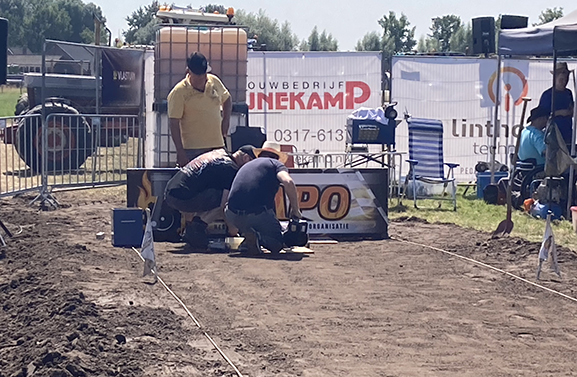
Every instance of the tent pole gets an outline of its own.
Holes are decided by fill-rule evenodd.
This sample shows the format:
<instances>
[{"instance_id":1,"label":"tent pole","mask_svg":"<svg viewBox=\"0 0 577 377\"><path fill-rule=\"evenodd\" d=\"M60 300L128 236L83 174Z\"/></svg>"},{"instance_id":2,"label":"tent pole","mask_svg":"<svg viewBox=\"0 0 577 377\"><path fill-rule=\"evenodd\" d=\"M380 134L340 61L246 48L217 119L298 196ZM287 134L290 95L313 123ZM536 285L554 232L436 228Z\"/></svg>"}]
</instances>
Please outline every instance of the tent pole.
<instances>
[{"instance_id":1,"label":"tent pole","mask_svg":"<svg viewBox=\"0 0 577 377\"><path fill-rule=\"evenodd\" d=\"M547 132L549 132L549 127L552 122L554 122L555 102L555 96L556 69L555 69L557 62L557 51L553 48L553 81L551 101L551 111L549 119L550 121L547 128ZM552 193L551 178L546 173L546 184L548 195L548 215L552 214ZM549 148L549 144L546 147L546 167L549 162L549 157L550 153Z\"/></svg>"},{"instance_id":2,"label":"tent pole","mask_svg":"<svg viewBox=\"0 0 577 377\"><path fill-rule=\"evenodd\" d=\"M573 183L574 179L574 165L571 165L570 168L569 180L568 189L568 199L566 211L567 216L568 220L572 218L572 212L570 209L572 205L573 199L573 191L575 187ZM576 149L576 145L577 131L575 127L575 114L577 110L577 106L574 106L573 111L572 126L571 151L571 157L575 158ZM573 77L573 89L574 93L577 93L577 84L575 76L575 71L570 73Z\"/></svg>"},{"instance_id":3,"label":"tent pole","mask_svg":"<svg viewBox=\"0 0 577 377\"><path fill-rule=\"evenodd\" d=\"M491 154L490 158L491 164L491 177L490 182L493 186L495 183L495 162L497 146L497 136L500 131L500 127L498 119L500 100L501 60L502 56L498 53L497 66L497 77L496 81L495 102L495 107L493 137L491 149Z\"/></svg>"},{"instance_id":4,"label":"tent pole","mask_svg":"<svg viewBox=\"0 0 577 377\"><path fill-rule=\"evenodd\" d=\"M571 211L571 207L573 203L573 191L576 187L573 185L573 181L575 178L575 166L571 165L569 168L569 186L567 202L567 218L572 218L573 214ZM573 105L573 118L571 124L571 157L575 159L575 142L577 138L577 131L575 128L575 119L577 111L577 106ZM573 77L573 93L577 93L577 81L575 78L575 71L570 73Z\"/></svg>"},{"instance_id":5,"label":"tent pole","mask_svg":"<svg viewBox=\"0 0 577 377\"><path fill-rule=\"evenodd\" d=\"M555 107L556 91L555 87L556 77L557 76L555 66L556 68L557 62L557 52L555 49L553 52L553 80L552 91L551 106L551 110L550 119L552 120L554 119Z\"/></svg>"}]
</instances>

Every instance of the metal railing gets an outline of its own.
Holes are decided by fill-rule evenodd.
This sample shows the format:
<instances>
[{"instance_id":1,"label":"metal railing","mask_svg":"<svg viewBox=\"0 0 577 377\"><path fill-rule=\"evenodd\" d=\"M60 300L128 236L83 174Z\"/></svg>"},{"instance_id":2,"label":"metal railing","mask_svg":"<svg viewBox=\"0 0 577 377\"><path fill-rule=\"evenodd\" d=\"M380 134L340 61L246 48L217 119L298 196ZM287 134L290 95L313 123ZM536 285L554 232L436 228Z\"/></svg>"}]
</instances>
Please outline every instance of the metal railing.
<instances>
[{"instance_id":1,"label":"metal railing","mask_svg":"<svg viewBox=\"0 0 577 377\"><path fill-rule=\"evenodd\" d=\"M126 115L60 113L65 107L55 109L46 107L51 112L42 124L40 114L4 118L0 118L0 135L4 143L0 150L0 171L3 176L0 180L0 196L7 196L27 191L40 190L39 200L46 201L54 189L89 187L125 183L127 178L127 169L143 167L144 134L138 116Z\"/></svg>"},{"instance_id":2,"label":"metal railing","mask_svg":"<svg viewBox=\"0 0 577 377\"><path fill-rule=\"evenodd\" d=\"M403 161L403 157L407 152L387 151L382 152L347 152L315 153L293 152L287 153L289 156L288 167L298 169L336 169L359 168L387 168L389 172L389 198L395 197L400 198L403 180L403 173L402 169Z\"/></svg>"},{"instance_id":3,"label":"metal railing","mask_svg":"<svg viewBox=\"0 0 577 377\"><path fill-rule=\"evenodd\" d=\"M7 117L0 118L0 138L2 142L0 145L0 197L11 196L18 194L40 189L42 185L41 176L34 171L29 166L21 157L25 155L30 156L30 163L37 166L41 157L33 152L38 135L33 131L41 129L41 117L38 113L37 115L31 115ZM18 127L25 122L29 127ZM26 138L30 142L25 142Z\"/></svg>"}]
</instances>

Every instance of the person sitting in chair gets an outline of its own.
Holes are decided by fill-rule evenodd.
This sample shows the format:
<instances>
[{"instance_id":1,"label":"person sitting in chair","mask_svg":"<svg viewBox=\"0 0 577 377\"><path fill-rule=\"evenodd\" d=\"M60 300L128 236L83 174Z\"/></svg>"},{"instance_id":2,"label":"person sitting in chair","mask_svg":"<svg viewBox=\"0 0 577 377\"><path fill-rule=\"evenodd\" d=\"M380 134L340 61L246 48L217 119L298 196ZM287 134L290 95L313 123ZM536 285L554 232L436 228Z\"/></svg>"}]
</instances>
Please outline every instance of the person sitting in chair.
<instances>
[{"instance_id":1,"label":"person sitting in chair","mask_svg":"<svg viewBox=\"0 0 577 377\"><path fill-rule=\"evenodd\" d=\"M550 110L543 106L539 106L531 110L530 116L527 121L530 123L522 132L520 136L520 142L518 154L518 161L529 161L534 160L536 165L545 165L545 155L546 147L544 138L545 138L544 130L546 126Z\"/></svg>"},{"instance_id":2,"label":"person sitting in chair","mask_svg":"<svg viewBox=\"0 0 577 377\"><path fill-rule=\"evenodd\" d=\"M555 110L553 115L553 119L556 123L561 134L570 152L571 148L570 146L572 139L572 121L574 104L573 95L570 89L566 87L569 80L569 76L572 71L568 67L567 62L558 62L555 67L555 71L550 71L556 74L554 87L547 89L541 96L538 107L543 107L547 109L551 112L553 90L555 90Z\"/></svg>"}]
</instances>

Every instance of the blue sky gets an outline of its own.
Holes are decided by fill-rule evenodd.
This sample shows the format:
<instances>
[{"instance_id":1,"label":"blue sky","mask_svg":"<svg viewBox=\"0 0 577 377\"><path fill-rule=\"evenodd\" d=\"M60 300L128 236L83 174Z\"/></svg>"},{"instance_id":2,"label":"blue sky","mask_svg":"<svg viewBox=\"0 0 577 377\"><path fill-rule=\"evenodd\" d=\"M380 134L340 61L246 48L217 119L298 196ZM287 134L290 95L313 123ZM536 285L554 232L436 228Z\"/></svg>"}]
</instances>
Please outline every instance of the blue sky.
<instances>
[{"instance_id":1,"label":"blue sky","mask_svg":"<svg viewBox=\"0 0 577 377\"><path fill-rule=\"evenodd\" d=\"M193 3L175 0L174 4L182 6L191 5L195 7L207 4L220 4L256 13L260 9L265 10L268 16L281 22L288 21L293 31L302 39L308 37L315 24L320 31L325 30L338 40L340 51L353 50L357 42L368 32L382 30L376 21L391 10L396 12L399 17L402 12L406 15L412 26L416 26L416 39L428 32L432 18L450 14L459 15L464 22L469 22L472 18L482 16L497 16L501 14L507 14L528 16L530 24L536 22L541 11L547 8L563 7L565 15L577 9L577 3L569 0L558 0L551 3L544 1L510 0L402 0L398 1L368 0L351 1L347 0L269 0L232 0L226 3L212 0L200 3ZM150 4L153 0L83 0L87 2L91 1L100 6L107 20L107 26L116 38L122 30L127 30L125 18L141 6ZM173 4L173 0L167 2Z\"/></svg>"}]
</instances>

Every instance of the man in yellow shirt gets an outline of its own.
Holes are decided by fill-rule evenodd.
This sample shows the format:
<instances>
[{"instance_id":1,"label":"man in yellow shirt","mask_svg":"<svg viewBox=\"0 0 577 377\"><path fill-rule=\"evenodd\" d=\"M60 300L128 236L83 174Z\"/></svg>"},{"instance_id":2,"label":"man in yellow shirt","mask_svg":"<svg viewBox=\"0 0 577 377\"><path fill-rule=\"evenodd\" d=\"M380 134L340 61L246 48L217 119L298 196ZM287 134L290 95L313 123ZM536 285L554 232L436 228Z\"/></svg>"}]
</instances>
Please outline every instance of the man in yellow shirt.
<instances>
[{"instance_id":1,"label":"man in yellow shirt","mask_svg":"<svg viewBox=\"0 0 577 377\"><path fill-rule=\"evenodd\" d=\"M232 107L232 101L228 91L219 78L209 73L210 67L204 55L196 51L188 58L187 63L186 77L175 86L168 95L168 108L169 126L172 138L176 147L178 164L183 167L190 161L200 155L212 150L225 147L224 138L228 132Z\"/></svg>"}]
</instances>

